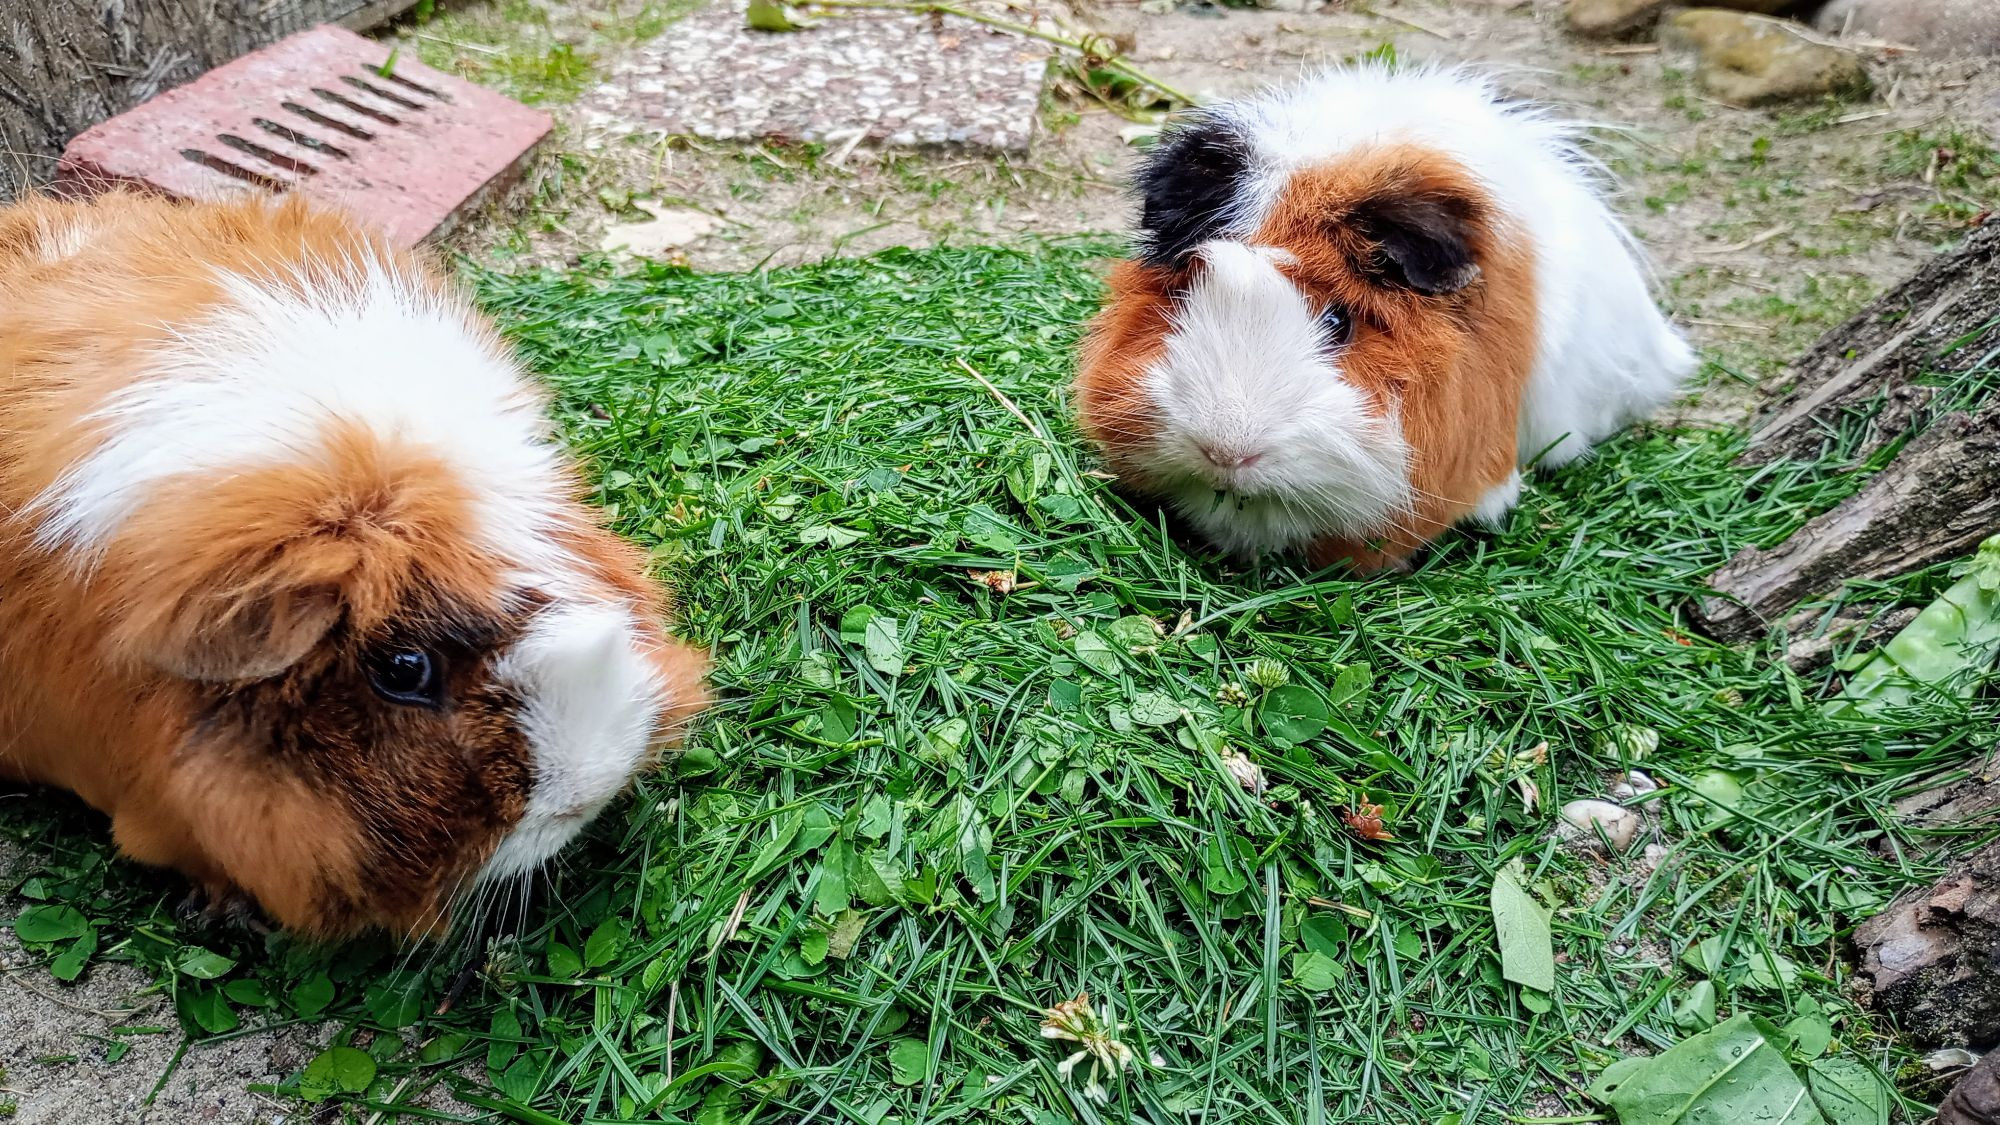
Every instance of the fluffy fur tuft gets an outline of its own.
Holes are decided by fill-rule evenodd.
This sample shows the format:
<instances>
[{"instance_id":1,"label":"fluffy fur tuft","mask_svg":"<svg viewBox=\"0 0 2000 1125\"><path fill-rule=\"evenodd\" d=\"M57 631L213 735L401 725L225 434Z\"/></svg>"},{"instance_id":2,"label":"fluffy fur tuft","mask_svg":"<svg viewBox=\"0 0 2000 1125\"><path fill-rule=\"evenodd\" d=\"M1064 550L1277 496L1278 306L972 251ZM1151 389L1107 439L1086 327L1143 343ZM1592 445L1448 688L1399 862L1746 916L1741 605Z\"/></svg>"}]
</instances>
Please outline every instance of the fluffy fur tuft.
<instances>
[{"instance_id":1,"label":"fluffy fur tuft","mask_svg":"<svg viewBox=\"0 0 2000 1125\"><path fill-rule=\"evenodd\" d=\"M438 931L458 898L484 880L532 872L589 821L705 702L702 656L664 633L666 600L634 550L597 525L543 416L541 400L490 328L420 260L394 251L342 218L293 201L181 204L117 193L82 205L35 198L0 211L0 502L11 515L0 526L0 775L68 787L110 815L118 844L137 860L181 868L219 900L246 894L287 927L332 936L375 925L416 936Z\"/></svg>"},{"instance_id":2,"label":"fluffy fur tuft","mask_svg":"<svg viewBox=\"0 0 2000 1125\"><path fill-rule=\"evenodd\" d=\"M1397 564L1452 524L1471 517L1497 524L1517 500L1524 467L1561 464L1670 399L1695 363L1690 348L1654 305L1635 249L1599 196L1594 173L1566 127L1536 107L1505 101L1487 80L1462 70L1349 67L1236 103L1204 108L1167 133L1134 178L1141 211L1136 257L1113 270L1106 305L1082 344L1075 394L1083 425L1125 483L1169 502L1212 542L1241 554L1301 550L1318 563L1347 560L1366 570Z\"/></svg>"}]
</instances>

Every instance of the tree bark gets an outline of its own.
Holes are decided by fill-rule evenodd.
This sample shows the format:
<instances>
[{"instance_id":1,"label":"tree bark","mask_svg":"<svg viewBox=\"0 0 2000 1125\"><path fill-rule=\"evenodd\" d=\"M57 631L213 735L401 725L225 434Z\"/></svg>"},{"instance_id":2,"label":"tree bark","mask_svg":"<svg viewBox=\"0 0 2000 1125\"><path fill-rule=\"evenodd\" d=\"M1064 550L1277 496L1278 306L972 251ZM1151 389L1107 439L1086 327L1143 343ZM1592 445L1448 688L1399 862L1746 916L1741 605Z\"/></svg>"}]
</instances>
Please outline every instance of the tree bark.
<instances>
[{"instance_id":1,"label":"tree bark","mask_svg":"<svg viewBox=\"0 0 2000 1125\"><path fill-rule=\"evenodd\" d=\"M51 179L62 148L76 134L235 57L317 24L333 21L359 31L409 8L415 0L13 0L0 3L0 203Z\"/></svg>"},{"instance_id":2,"label":"tree bark","mask_svg":"<svg viewBox=\"0 0 2000 1125\"><path fill-rule=\"evenodd\" d=\"M1825 453L1831 433L1858 424L1866 428L1860 447L1851 457L1858 463L1920 424L1932 391L1912 381L1922 375L1961 373L1989 360L2000 343L2000 332L1988 332L2000 316L2000 221L1980 227L1957 248L1934 259L1911 278L1826 335L1792 366L1788 391L1761 412L1742 462L1753 465L1781 459L1816 461Z\"/></svg>"},{"instance_id":3,"label":"tree bark","mask_svg":"<svg viewBox=\"0 0 2000 1125\"><path fill-rule=\"evenodd\" d=\"M1856 495L1810 521L1782 543L1768 549L1746 548L1711 576L1708 584L1718 596L1699 600L1696 619L1712 637L1734 643L1757 635L1806 597L1853 578L1882 579L1967 554L1984 538L2000 531L2000 395L1974 414L1953 414L1932 425Z\"/></svg>"},{"instance_id":4,"label":"tree bark","mask_svg":"<svg viewBox=\"0 0 2000 1125\"><path fill-rule=\"evenodd\" d=\"M1862 955L1862 970L1872 983L1874 1005L1892 1017L1902 1031L1922 1047L1989 1047L2000 1041L2000 843L1976 853L1935 885L1901 897L1855 931L1855 942Z\"/></svg>"}]
</instances>

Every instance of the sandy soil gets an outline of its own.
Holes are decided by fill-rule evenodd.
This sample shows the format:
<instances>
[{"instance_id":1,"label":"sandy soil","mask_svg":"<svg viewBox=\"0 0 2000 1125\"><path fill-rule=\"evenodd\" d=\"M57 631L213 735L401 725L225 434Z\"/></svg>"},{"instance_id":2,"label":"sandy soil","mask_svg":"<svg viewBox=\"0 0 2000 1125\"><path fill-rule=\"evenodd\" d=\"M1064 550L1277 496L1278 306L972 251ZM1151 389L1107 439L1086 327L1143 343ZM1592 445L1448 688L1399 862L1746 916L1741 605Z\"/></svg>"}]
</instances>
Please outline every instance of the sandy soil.
<instances>
[{"instance_id":1,"label":"sandy soil","mask_svg":"<svg viewBox=\"0 0 2000 1125\"><path fill-rule=\"evenodd\" d=\"M1601 124L1595 149L1623 183L1618 204L1657 261L1667 297L1723 370L1692 412L1717 419L1741 417L1757 385L1780 371L1783 359L1954 237L1983 202L1951 174L1958 153L2000 123L2000 66L1910 58L1872 60L1883 96L1868 104L1812 106L1777 113L1738 111L1703 99L1690 85L1687 64L1643 45L1579 44L1560 32L1557 0L1382 0L1372 7L1356 2L1310 13L1206 9L1142 16L1129 6L1107 5L1110 19L1137 27L1136 61L1186 89L1224 95L1392 42L1405 58L1481 61L1505 67L1509 85ZM524 211L469 224L456 248L498 263L560 265L597 250L606 224L630 219L633 197L705 213L720 221L682 252L696 269L744 269L910 244L1010 240L1121 229L1128 213L1119 183L1133 156L1121 118L1053 99L1032 155L1004 163L975 154L856 151L836 166L823 153L765 145L745 148L661 138L608 144L570 122L534 175ZM100 962L75 985L57 983L0 930L0 1110L13 1100L19 1124L305 1120L298 1108L245 1090L295 1072L334 1031L330 1026L257 1031L174 1058L180 1044L170 1007L139 972ZM588 14L599 0L545 5L538 33L603 54L619 49ZM0 838L0 888L14 888L30 861ZM466 14L466 21L514 19L523 0ZM467 48L466 66L490 66L494 47ZM22 902L0 893L0 919L14 916ZM400 32L413 46L435 30L413 25ZM117 1063L105 1061L112 1041L132 1044ZM158 1034L112 1034L135 1025L166 1028Z\"/></svg>"}]
</instances>

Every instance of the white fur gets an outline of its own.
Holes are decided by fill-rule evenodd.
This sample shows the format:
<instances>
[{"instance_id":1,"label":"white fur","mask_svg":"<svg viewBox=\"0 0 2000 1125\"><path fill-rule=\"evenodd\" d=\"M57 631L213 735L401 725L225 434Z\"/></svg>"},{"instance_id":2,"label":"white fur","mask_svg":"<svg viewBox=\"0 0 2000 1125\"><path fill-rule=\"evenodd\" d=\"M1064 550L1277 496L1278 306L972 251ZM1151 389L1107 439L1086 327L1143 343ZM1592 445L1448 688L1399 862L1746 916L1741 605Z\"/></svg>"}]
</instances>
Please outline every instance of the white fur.
<instances>
[{"instance_id":1,"label":"white fur","mask_svg":"<svg viewBox=\"0 0 2000 1125\"><path fill-rule=\"evenodd\" d=\"M1510 473L1507 479L1495 486L1479 499L1471 514L1473 519L1490 527L1499 528L1505 525L1507 516L1518 502L1523 483L1521 473L1517 470Z\"/></svg>"},{"instance_id":2,"label":"white fur","mask_svg":"<svg viewBox=\"0 0 2000 1125\"><path fill-rule=\"evenodd\" d=\"M93 414L105 437L30 505L40 520L35 541L88 565L159 486L173 478L313 460L334 422L361 423L386 439L431 447L461 474L477 499L479 545L519 565L544 570L563 570L549 535L563 492L559 455L534 394L496 345L454 304L417 282L370 265L361 287L344 293L319 284L303 297L270 279L233 275L223 278L228 300L201 321L182 327L129 386L111 397Z\"/></svg>"},{"instance_id":3,"label":"white fur","mask_svg":"<svg viewBox=\"0 0 2000 1125\"><path fill-rule=\"evenodd\" d=\"M83 223L42 227L35 244L38 256L44 263L56 263L78 255L88 246L91 240L91 232Z\"/></svg>"},{"instance_id":4,"label":"white fur","mask_svg":"<svg viewBox=\"0 0 2000 1125\"><path fill-rule=\"evenodd\" d=\"M550 607L535 618L523 636L494 665L496 681L521 699L520 726L532 751L533 786L526 811L484 867L480 878L504 878L533 871L562 847L621 790L646 759L661 720L663 690L649 662L635 646L636 629L628 610L605 602L569 602Z\"/></svg>"},{"instance_id":5,"label":"white fur","mask_svg":"<svg viewBox=\"0 0 2000 1125\"><path fill-rule=\"evenodd\" d=\"M1198 250L1205 265L1175 310L1163 357L1146 374L1148 397L1161 408L1160 426L1143 459L1148 476L1165 484L1179 511L1220 545L1242 553L1282 550L1333 530L1357 534L1380 529L1409 507L1408 450L1398 425L1374 412L1363 393L1341 379L1316 311L1279 271L1270 249L1217 240ZM1235 467L1213 464L1203 447L1230 459L1253 456L1255 461Z\"/></svg>"},{"instance_id":6,"label":"white fur","mask_svg":"<svg viewBox=\"0 0 2000 1125\"><path fill-rule=\"evenodd\" d=\"M1252 162L1251 182L1225 210L1224 236L1244 241L1268 218L1291 174L1376 143L1416 143L1444 154L1480 180L1507 221L1534 247L1538 292L1537 356L1521 411L1516 443L1520 464L1559 465L1673 398L1696 361L1687 343L1654 304L1636 248L1600 197L1593 165L1576 148L1573 128L1534 108L1504 105L1489 80L1462 70L1368 67L1336 69L1302 84L1207 111L1248 137ZM1193 351L1185 341L1162 364L1179 372L1153 383L1170 430L1209 427L1248 433L1240 399L1248 387L1262 394L1282 391L1312 367L1311 349L1297 326L1299 301L1266 284L1269 307L1203 307L1209 299L1191 294L1179 322L1184 330L1217 333L1201 369L1175 358ZM1272 478L1262 504L1343 507L1357 515L1383 504L1387 493L1376 480L1342 506L1330 498L1354 486L1340 475L1300 461L1288 482ZM1336 408L1282 449L1284 457L1299 457L1308 431L1339 449L1319 449L1312 455L1330 469L1368 458L1358 420ZM1259 516L1232 528L1221 517L1202 525L1222 543L1243 546L1276 545L1281 522ZM1480 498L1473 516L1498 521L1519 497L1516 479ZM1277 394L1261 416L1282 419L1305 401L1296 394ZM1399 445L1372 458L1381 465L1408 457ZM1280 336L1264 336L1274 319L1287 325ZM1326 391L1312 402L1338 402L1337 394ZM1321 530L1352 530L1330 521Z\"/></svg>"}]
</instances>

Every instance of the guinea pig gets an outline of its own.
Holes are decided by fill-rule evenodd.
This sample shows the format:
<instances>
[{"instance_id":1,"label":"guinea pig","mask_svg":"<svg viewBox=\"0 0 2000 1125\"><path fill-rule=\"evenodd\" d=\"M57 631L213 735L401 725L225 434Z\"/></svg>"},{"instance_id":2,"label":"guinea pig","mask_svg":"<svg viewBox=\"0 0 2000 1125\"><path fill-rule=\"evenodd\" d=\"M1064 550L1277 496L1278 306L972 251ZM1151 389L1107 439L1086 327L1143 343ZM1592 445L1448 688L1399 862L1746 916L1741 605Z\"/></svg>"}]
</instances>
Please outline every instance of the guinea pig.
<instances>
[{"instance_id":1,"label":"guinea pig","mask_svg":"<svg viewBox=\"0 0 2000 1125\"><path fill-rule=\"evenodd\" d=\"M36 197L0 210L0 755L0 777L67 788L108 816L117 846L133 860L179 869L227 917L262 915L308 937L331 938L379 927L406 937L438 936L476 887L534 873L679 735L705 701L704 654L665 633L666 592L647 575L642 553L600 526L544 412L544 401L493 329L422 258L396 250L346 217L288 199L179 203L119 192L83 204Z\"/></svg>"},{"instance_id":2,"label":"guinea pig","mask_svg":"<svg viewBox=\"0 0 2000 1125\"><path fill-rule=\"evenodd\" d=\"M1414 551L1467 516L1496 524L1518 501L1524 467L1561 465L1673 397L1696 361L1686 341L1654 305L1636 249L1600 197L1593 165L1577 151L1571 129L1536 107L1504 101L1488 81L1466 71L1359 66L1332 70L1300 85L1198 110L1161 136L1134 178L1141 211L1135 255L1112 269L1106 305L1084 335L1073 393L1082 426L1126 488L1163 501L1216 546L1244 556L1300 551L1316 566L1346 561L1362 572L1404 566Z\"/></svg>"}]
</instances>

